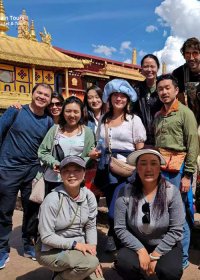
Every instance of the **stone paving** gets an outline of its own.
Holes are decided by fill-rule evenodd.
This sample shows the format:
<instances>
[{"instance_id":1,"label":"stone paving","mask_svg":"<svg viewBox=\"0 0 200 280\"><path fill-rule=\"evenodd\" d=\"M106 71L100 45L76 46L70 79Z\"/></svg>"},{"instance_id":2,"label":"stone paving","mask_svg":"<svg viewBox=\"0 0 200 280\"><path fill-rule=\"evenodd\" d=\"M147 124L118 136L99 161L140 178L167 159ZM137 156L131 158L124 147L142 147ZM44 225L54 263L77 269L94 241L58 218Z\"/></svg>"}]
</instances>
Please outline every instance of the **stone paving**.
<instances>
[{"instance_id":1,"label":"stone paving","mask_svg":"<svg viewBox=\"0 0 200 280\"><path fill-rule=\"evenodd\" d=\"M0 280L51 280L51 273L47 268L41 267L38 263L31 260L23 257L23 253L21 241L21 228L22 212L18 210L15 210L13 222L14 222L13 230L10 241L11 246L10 261L4 269L0 270ZM103 250L106 240L106 235L107 229L105 224L99 223L98 226L99 243L98 250L98 254L103 267L104 275L106 280L122 280L117 274L111 267L112 261L113 263L114 256L109 254L104 253ZM188 269L186 269L183 276L181 280L200 280L200 270L198 270L198 264L200 264L200 250L191 249L190 254L190 260L191 264ZM200 240L200 234L199 237Z\"/></svg>"}]
</instances>

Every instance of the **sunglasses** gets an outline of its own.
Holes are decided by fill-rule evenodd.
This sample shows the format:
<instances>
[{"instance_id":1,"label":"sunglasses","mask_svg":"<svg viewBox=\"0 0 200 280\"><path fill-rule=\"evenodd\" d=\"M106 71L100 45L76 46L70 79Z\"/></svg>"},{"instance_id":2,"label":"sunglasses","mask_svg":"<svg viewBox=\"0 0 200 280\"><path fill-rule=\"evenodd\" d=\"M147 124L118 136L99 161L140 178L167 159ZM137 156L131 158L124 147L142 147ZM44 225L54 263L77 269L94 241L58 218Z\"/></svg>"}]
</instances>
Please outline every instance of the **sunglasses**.
<instances>
[{"instance_id":1,"label":"sunglasses","mask_svg":"<svg viewBox=\"0 0 200 280\"><path fill-rule=\"evenodd\" d=\"M191 59L191 55L194 59L198 58L199 55L199 51L194 51L192 52L185 52L184 54L184 58L188 60Z\"/></svg>"},{"instance_id":2,"label":"sunglasses","mask_svg":"<svg viewBox=\"0 0 200 280\"><path fill-rule=\"evenodd\" d=\"M62 103L60 102L53 102L55 103L51 103L50 102L49 107L55 107L53 106L58 107L62 107Z\"/></svg>"},{"instance_id":3,"label":"sunglasses","mask_svg":"<svg viewBox=\"0 0 200 280\"><path fill-rule=\"evenodd\" d=\"M145 202L142 206L142 211L144 214L144 216L142 218L142 223L145 224L150 224L150 207L148 202Z\"/></svg>"}]
</instances>

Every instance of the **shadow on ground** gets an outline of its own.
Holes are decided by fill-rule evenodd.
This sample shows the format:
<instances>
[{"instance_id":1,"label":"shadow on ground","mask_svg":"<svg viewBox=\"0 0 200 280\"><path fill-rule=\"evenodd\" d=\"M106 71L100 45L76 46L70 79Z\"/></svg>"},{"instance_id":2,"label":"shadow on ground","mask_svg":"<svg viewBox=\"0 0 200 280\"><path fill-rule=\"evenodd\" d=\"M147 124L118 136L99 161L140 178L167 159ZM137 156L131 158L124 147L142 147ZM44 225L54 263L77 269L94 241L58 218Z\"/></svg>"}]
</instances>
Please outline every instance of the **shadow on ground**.
<instances>
[{"instance_id":1,"label":"shadow on ground","mask_svg":"<svg viewBox=\"0 0 200 280\"><path fill-rule=\"evenodd\" d=\"M25 274L20 276L16 277L16 280L20 280L37 279L51 279L52 273L49 269L42 267L37 269L36 269Z\"/></svg>"}]
</instances>

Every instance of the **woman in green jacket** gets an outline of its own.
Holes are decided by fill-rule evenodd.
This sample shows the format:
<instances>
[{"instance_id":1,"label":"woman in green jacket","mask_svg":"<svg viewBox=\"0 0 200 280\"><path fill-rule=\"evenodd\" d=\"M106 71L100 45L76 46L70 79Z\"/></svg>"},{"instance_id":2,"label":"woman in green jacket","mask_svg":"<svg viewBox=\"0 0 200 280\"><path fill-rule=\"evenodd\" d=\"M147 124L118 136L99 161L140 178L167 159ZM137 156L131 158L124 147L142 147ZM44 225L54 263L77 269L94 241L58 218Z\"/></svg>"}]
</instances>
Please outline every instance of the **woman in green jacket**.
<instances>
[{"instance_id":1,"label":"woman in green jacket","mask_svg":"<svg viewBox=\"0 0 200 280\"><path fill-rule=\"evenodd\" d=\"M83 104L81 100L75 96L71 96L64 101L62 110L60 116L59 124L54 126L49 130L39 148L38 152L38 156L42 163L46 168L45 174L44 176L46 184L46 194L50 192L54 188L60 184L61 180L59 170L60 161L65 157L71 155L75 155L83 157L86 163L89 159L88 153L95 147L95 140L94 135L91 129L85 126L83 120Z\"/></svg>"}]
</instances>

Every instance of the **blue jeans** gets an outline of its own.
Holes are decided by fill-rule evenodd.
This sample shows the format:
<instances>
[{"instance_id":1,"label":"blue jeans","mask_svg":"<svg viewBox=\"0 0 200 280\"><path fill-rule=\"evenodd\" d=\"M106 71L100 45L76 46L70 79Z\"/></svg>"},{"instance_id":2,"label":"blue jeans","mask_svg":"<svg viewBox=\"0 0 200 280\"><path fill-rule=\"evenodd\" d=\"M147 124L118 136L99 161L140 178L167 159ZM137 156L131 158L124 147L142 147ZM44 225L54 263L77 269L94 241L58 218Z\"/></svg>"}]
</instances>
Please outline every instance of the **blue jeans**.
<instances>
[{"instance_id":1,"label":"blue jeans","mask_svg":"<svg viewBox=\"0 0 200 280\"><path fill-rule=\"evenodd\" d=\"M186 213L186 218L183 227L183 238L181 242L182 243L183 255L183 267L188 261L189 256L188 253L189 249L191 232L190 227L191 221L193 217L192 217L194 213L193 212L191 208L190 211L190 218L187 212ZM181 168L180 172L176 173L169 172L165 171L162 171L162 175L163 175L165 179L169 181L179 189L180 189L181 180L183 175L183 168ZM188 193L181 193L184 206L186 212L186 208L189 202L192 203L191 200L192 196L193 198L192 191L192 185Z\"/></svg>"},{"instance_id":2,"label":"blue jeans","mask_svg":"<svg viewBox=\"0 0 200 280\"><path fill-rule=\"evenodd\" d=\"M29 200L30 195L32 187L32 181L35 177L38 170L38 164L33 166L20 166L14 169L1 168L0 173L0 252L5 252L9 253L10 249L8 242L9 240L9 236L12 230L12 218L15 207L17 196L19 189L21 192L21 198L23 210L22 236L24 247L32 244L32 233L30 232L30 228L35 228L39 206L39 205L30 201Z\"/></svg>"}]
</instances>

